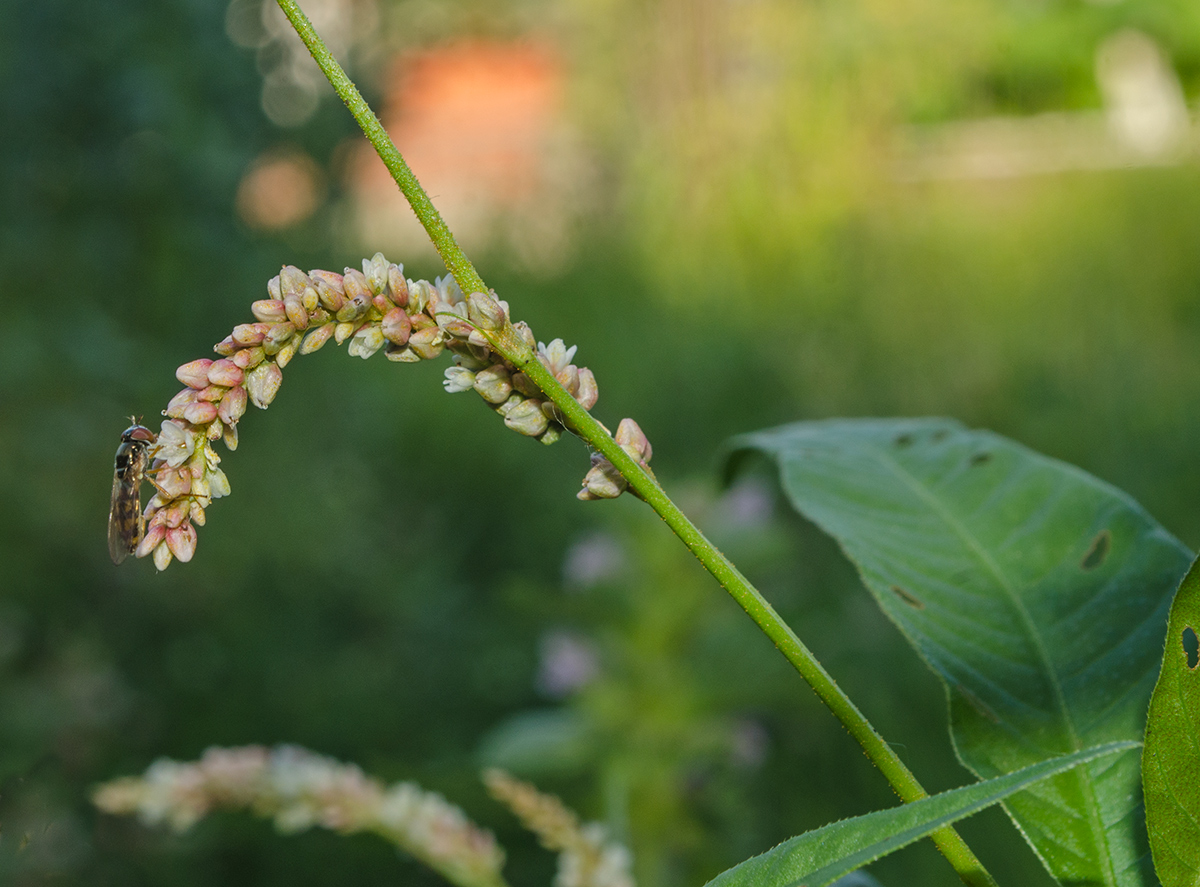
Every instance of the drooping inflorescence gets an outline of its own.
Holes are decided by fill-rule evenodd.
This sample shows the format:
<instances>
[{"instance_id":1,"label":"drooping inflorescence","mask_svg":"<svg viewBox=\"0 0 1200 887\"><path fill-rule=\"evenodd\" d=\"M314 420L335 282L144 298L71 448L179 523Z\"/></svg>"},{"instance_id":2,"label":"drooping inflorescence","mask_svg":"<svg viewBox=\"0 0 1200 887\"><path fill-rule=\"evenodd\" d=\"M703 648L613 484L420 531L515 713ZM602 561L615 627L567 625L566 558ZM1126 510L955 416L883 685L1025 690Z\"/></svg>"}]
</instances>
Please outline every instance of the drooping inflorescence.
<instances>
[{"instance_id":1,"label":"drooping inflorescence","mask_svg":"<svg viewBox=\"0 0 1200 887\"><path fill-rule=\"evenodd\" d=\"M389 360L406 364L432 359L449 350L456 364L445 372L444 388L451 393L474 390L515 431L548 444L557 441L568 427L560 411L519 367L536 358L586 410L599 398L595 377L589 369L572 364L576 349L557 338L547 345L537 341L527 323L511 321L508 304L491 294L473 293L467 298L449 274L434 281L405 279L402 265L391 264L379 253L362 263L362 270L347 268L343 274L285 266L268 284L268 298L251 304L255 322L240 324L214 348L219 358L194 360L179 367L175 376L186 386L168 404L148 475L158 490L145 509L146 530L135 555L152 555L157 569L164 570L173 559L191 560L210 501L231 491L212 443L221 438L231 451L238 446L238 424L250 403L265 410L279 392L285 367L296 355L316 352L331 339L338 344L348 342L348 353L366 359L382 349ZM609 461L595 455L578 497L585 500L615 498L628 487L625 480ZM647 470L652 448L633 419L622 420L615 441ZM510 355L522 355L514 361L501 355L498 344Z\"/></svg>"},{"instance_id":2,"label":"drooping inflorescence","mask_svg":"<svg viewBox=\"0 0 1200 887\"><path fill-rule=\"evenodd\" d=\"M515 778L500 769L490 769L484 773L484 783L494 798L509 807L526 828L537 835L543 846L559 854L559 863L553 887L635 887L631 870L632 858L627 848L609 838L605 827L599 823L581 824L577 816L556 797L541 792L533 785Z\"/></svg>"},{"instance_id":3,"label":"drooping inflorescence","mask_svg":"<svg viewBox=\"0 0 1200 887\"><path fill-rule=\"evenodd\" d=\"M506 887L501 873L505 856L491 833L473 824L459 807L409 781L387 786L363 773L361 769L296 746L209 748L200 760L186 763L165 759L154 762L141 777L122 777L99 786L92 797L98 808L112 814L135 814L147 825L166 824L177 832L184 832L205 816L217 810L246 810L273 819L279 831L293 833L317 826L347 834L369 832L383 837L461 887Z\"/></svg>"}]
</instances>

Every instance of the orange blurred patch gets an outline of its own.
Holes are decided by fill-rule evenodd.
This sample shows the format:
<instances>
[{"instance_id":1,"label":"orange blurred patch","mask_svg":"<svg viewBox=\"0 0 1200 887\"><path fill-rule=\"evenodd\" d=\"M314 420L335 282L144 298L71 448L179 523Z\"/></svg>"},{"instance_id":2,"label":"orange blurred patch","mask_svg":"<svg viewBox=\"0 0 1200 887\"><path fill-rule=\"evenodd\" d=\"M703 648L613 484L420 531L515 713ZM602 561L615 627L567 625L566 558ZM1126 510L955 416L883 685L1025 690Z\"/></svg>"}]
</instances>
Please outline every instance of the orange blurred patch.
<instances>
[{"instance_id":1,"label":"orange blurred patch","mask_svg":"<svg viewBox=\"0 0 1200 887\"><path fill-rule=\"evenodd\" d=\"M562 146L560 115L564 78L561 63L551 47L530 42L503 43L474 40L407 54L394 62L386 84L381 121L461 243L480 246L492 240L501 221L511 230L514 215L527 214L535 204L546 210L545 201L558 187L550 171ZM410 250L426 240L383 164L367 144L360 145L350 166L350 186L356 202L356 215L362 236L374 243L384 241Z\"/></svg>"},{"instance_id":2,"label":"orange blurred patch","mask_svg":"<svg viewBox=\"0 0 1200 887\"><path fill-rule=\"evenodd\" d=\"M270 231L288 228L311 217L324 197L321 170L314 160L303 152L289 150L285 152L267 152L253 162L239 184L236 199L236 207L239 217L251 228Z\"/></svg>"}]
</instances>

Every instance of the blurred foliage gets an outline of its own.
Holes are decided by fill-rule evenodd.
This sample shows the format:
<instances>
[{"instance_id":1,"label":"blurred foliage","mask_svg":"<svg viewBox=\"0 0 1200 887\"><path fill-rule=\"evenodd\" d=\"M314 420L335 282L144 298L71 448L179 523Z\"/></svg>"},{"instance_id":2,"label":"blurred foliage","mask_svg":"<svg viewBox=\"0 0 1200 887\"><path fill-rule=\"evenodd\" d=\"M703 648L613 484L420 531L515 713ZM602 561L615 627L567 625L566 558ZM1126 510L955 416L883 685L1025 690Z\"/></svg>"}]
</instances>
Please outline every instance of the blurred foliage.
<instances>
[{"instance_id":1,"label":"blurred foliage","mask_svg":"<svg viewBox=\"0 0 1200 887\"><path fill-rule=\"evenodd\" d=\"M573 500L588 454L573 440L545 450L509 433L470 397L446 398L438 368L352 361L330 350L295 362L271 414L246 416L239 451L224 460L234 495L214 505L194 562L157 577L146 562L108 563L103 529L114 447L129 411L152 416L175 391L174 367L209 351L283 263L340 269L376 249L346 236L338 147L354 133L344 109L326 99L305 125L281 131L262 114L256 56L226 38L223 3L48 0L1 6L0 265L5 286L0 375L0 877L14 884L436 884L436 879L376 841L311 833L285 842L249 818L217 817L178 839L96 814L85 800L96 781L142 770L158 754L192 760L209 744L297 742L390 779L412 778L460 803L509 847L514 884L548 884L552 863L484 794L475 771L491 757L524 753L529 776L590 818L606 818L631 842L643 887L694 883L802 829L892 803L892 794L832 719L694 561L635 500L583 505ZM772 522L713 492L715 453L729 435L806 416L946 413L1002 432L1127 488L1191 546L1200 542L1191 443L1200 438L1200 174L1195 165L974 183L900 183L888 164L897 126L979 116L1099 107L1091 64L1098 41L1121 27L1139 27L1168 50L1188 97L1200 92L1200 10L1185 0L1123 2L717 2L435 3L381 4L379 32L359 50L368 93L388 49L470 33L509 36L540 28L560 42L572 68L570 115L592 144L598 186L574 262L551 277L481 252L481 273L545 339L562 335L599 378L603 421L634 415L655 443L655 470L766 593L933 791L968 779L952 758L938 686L877 611L832 543L785 514ZM282 144L301 148L332 173L329 200L312 219L276 235L246 229L232 211L239 178L258 154ZM989 810L962 829L1003 883L1050 883L1001 813ZM597 675L570 693L542 681L549 635L575 639L596 654ZM884 884L956 884L946 863L924 844L873 867ZM595 538L611 539L625 566L580 587L570 559Z\"/></svg>"}]
</instances>

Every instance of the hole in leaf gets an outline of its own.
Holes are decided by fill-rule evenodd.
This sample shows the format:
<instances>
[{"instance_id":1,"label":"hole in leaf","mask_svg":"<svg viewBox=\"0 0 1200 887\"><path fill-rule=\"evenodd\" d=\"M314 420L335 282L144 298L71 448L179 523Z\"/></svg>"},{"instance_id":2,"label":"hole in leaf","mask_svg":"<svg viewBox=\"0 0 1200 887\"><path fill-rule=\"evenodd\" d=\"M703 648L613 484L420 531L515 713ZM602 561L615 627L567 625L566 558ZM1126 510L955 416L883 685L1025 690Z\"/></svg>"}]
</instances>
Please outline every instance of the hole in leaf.
<instances>
[{"instance_id":1,"label":"hole in leaf","mask_svg":"<svg viewBox=\"0 0 1200 887\"><path fill-rule=\"evenodd\" d=\"M926 606L920 599L904 589L893 584L890 589L895 595L908 605L918 610L923 610Z\"/></svg>"},{"instance_id":2,"label":"hole in leaf","mask_svg":"<svg viewBox=\"0 0 1200 887\"><path fill-rule=\"evenodd\" d=\"M991 460L993 454L986 452L982 452L972 456L970 460L970 465L975 466L984 464Z\"/></svg>"},{"instance_id":3,"label":"hole in leaf","mask_svg":"<svg viewBox=\"0 0 1200 887\"><path fill-rule=\"evenodd\" d=\"M1090 546L1083 558L1080 565L1084 571L1090 571L1100 566L1106 558L1111 546L1111 534L1108 528L1100 531L1092 541Z\"/></svg>"},{"instance_id":4,"label":"hole in leaf","mask_svg":"<svg viewBox=\"0 0 1200 887\"><path fill-rule=\"evenodd\" d=\"M894 438L893 442L896 447L908 447L913 441L912 435L907 433L903 433Z\"/></svg>"},{"instance_id":5,"label":"hole in leaf","mask_svg":"<svg viewBox=\"0 0 1200 887\"><path fill-rule=\"evenodd\" d=\"M1200 662L1200 642L1195 631L1192 627L1188 626L1184 630L1182 634L1182 643L1187 659L1188 668L1193 671Z\"/></svg>"}]
</instances>

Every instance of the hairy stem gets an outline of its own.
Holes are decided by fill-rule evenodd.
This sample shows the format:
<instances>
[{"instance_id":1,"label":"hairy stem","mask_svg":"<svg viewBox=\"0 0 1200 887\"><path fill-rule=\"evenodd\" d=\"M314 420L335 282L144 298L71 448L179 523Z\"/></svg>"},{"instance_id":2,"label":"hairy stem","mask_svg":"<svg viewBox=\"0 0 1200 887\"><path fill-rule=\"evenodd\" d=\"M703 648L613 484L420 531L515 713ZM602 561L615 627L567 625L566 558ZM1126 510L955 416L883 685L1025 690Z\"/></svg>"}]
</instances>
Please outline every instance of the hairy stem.
<instances>
[{"instance_id":1,"label":"hairy stem","mask_svg":"<svg viewBox=\"0 0 1200 887\"><path fill-rule=\"evenodd\" d=\"M917 779L760 592L736 568L679 509L662 488L562 386L540 362L528 353L508 352L502 342L495 342L493 347L530 377L564 415L567 426L599 451L623 474L632 489L653 509L764 632L850 733L906 803L928 796ZM487 292L485 285L361 94L328 50L294 0L277 1L391 173L464 293ZM996 882L953 828L945 827L932 834L931 838L964 882L972 887L995 887Z\"/></svg>"}]
</instances>

